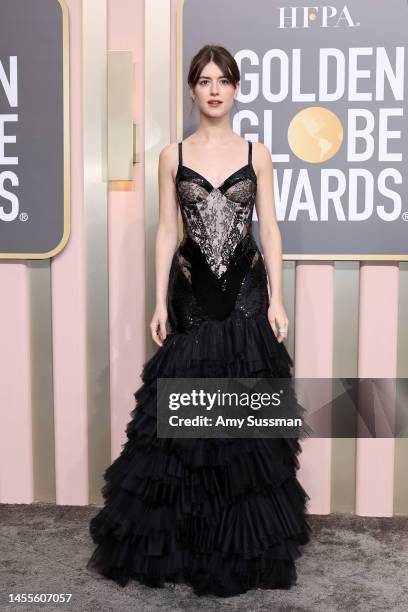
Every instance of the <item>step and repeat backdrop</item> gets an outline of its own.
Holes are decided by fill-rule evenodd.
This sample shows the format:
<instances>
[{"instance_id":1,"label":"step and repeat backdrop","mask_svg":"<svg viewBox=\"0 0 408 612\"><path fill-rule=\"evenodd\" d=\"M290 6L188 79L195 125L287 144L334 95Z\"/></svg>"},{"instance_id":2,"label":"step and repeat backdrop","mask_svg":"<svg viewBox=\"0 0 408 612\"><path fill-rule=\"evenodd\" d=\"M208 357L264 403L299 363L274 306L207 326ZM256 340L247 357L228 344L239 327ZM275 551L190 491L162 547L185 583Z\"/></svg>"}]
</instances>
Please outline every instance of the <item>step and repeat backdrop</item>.
<instances>
[{"instance_id":1,"label":"step and repeat backdrop","mask_svg":"<svg viewBox=\"0 0 408 612\"><path fill-rule=\"evenodd\" d=\"M68 17L66 6L55 0L2 0L0 10L0 258L46 258L54 255L62 249L69 237L69 166L68 51Z\"/></svg>"},{"instance_id":2,"label":"step and repeat backdrop","mask_svg":"<svg viewBox=\"0 0 408 612\"><path fill-rule=\"evenodd\" d=\"M317 2L310 6L298 6L267 0L252 2L245 0L209 0L202 2L185 0L183 7L183 56L184 136L198 127L189 117L188 87L184 87L190 60L201 46L208 43L222 44L234 55L241 72L241 88L233 114L233 129L249 140L261 141L270 148L275 172L275 202L286 258L404 260L408 259L407 154L407 129L406 26L408 19L408 3L404 0L361 0L349 3L334 1L329 4Z\"/></svg>"}]
</instances>

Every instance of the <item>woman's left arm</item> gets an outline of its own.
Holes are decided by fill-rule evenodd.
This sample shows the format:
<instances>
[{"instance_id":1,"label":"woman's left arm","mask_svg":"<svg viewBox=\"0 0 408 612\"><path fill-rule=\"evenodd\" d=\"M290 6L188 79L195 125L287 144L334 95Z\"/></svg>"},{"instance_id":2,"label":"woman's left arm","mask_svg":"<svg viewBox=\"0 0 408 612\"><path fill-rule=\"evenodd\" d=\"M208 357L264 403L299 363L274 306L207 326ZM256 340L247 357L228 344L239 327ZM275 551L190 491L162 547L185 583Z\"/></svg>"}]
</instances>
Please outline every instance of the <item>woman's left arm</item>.
<instances>
[{"instance_id":1,"label":"woman's left arm","mask_svg":"<svg viewBox=\"0 0 408 612\"><path fill-rule=\"evenodd\" d=\"M259 236L269 280L270 296L270 302L268 310L268 319L279 343L287 338L288 320L283 303L282 254L282 245L281 236L276 217L273 180L273 168L271 154L268 148L263 143L254 143L253 150L253 163L257 176L257 193L255 205L259 224Z\"/></svg>"}]
</instances>

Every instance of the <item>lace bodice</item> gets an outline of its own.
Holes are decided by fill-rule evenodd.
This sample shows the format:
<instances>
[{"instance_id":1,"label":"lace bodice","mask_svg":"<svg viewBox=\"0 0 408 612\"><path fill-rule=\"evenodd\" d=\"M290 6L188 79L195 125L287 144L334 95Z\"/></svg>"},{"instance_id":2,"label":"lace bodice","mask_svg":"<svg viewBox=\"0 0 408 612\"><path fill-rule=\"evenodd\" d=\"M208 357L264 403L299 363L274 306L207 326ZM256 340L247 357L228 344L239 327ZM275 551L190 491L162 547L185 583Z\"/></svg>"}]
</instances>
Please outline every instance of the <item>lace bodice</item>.
<instances>
[{"instance_id":1,"label":"lace bodice","mask_svg":"<svg viewBox=\"0 0 408 612\"><path fill-rule=\"evenodd\" d=\"M182 143L179 143L179 163L176 178L176 189L183 222L183 237L174 254L169 277L168 301L170 326L174 330L187 331L207 319L222 320L233 312L239 313L237 324L241 315L249 317L258 312L266 311L268 303L267 275L262 256L251 231L253 210L257 188L257 178L252 165L252 143L248 142L248 162L225 179L221 185L215 187L200 173L182 163Z\"/></svg>"},{"instance_id":2,"label":"lace bodice","mask_svg":"<svg viewBox=\"0 0 408 612\"><path fill-rule=\"evenodd\" d=\"M219 278L227 271L232 256L238 244L250 231L257 186L257 178L252 165L252 142L248 141L248 163L234 172L218 187L214 187L204 176L182 163L182 142L179 143L179 163L176 179L176 188L183 221L184 233L183 242L189 237L197 244L205 256L208 264L215 275Z\"/></svg>"}]
</instances>

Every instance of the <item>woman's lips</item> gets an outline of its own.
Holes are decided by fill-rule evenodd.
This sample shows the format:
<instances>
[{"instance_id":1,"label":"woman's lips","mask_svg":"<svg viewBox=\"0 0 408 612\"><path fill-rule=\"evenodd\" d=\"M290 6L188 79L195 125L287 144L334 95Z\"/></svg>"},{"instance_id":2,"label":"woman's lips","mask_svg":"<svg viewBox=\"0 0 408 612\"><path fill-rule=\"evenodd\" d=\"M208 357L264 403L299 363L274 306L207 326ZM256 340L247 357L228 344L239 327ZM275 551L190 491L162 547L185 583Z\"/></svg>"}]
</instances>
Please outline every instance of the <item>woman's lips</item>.
<instances>
[{"instance_id":1,"label":"woman's lips","mask_svg":"<svg viewBox=\"0 0 408 612\"><path fill-rule=\"evenodd\" d=\"M216 107L223 103L220 101L210 101L207 103L211 106Z\"/></svg>"}]
</instances>

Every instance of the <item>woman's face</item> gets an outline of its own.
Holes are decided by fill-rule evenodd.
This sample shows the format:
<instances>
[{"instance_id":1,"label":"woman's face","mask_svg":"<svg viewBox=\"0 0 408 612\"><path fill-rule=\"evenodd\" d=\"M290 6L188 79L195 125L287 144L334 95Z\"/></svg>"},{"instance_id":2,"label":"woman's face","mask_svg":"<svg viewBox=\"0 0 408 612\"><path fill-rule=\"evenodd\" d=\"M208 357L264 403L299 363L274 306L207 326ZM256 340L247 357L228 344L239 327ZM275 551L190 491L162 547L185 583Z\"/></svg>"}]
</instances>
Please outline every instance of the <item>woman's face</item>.
<instances>
[{"instance_id":1,"label":"woman's face","mask_svg":"<svg viewBox=\"0 0 408 612\"><path fill-rule=\"evenodd\" d=\"M217 64L213 62L209 62L203 69L194 90L190 89L190 93L200 111L209 116L221 116L230 111L236 94L239 88L239 82L235 88L228 78L224 76Z\"/></svg>"}]
</instances>

